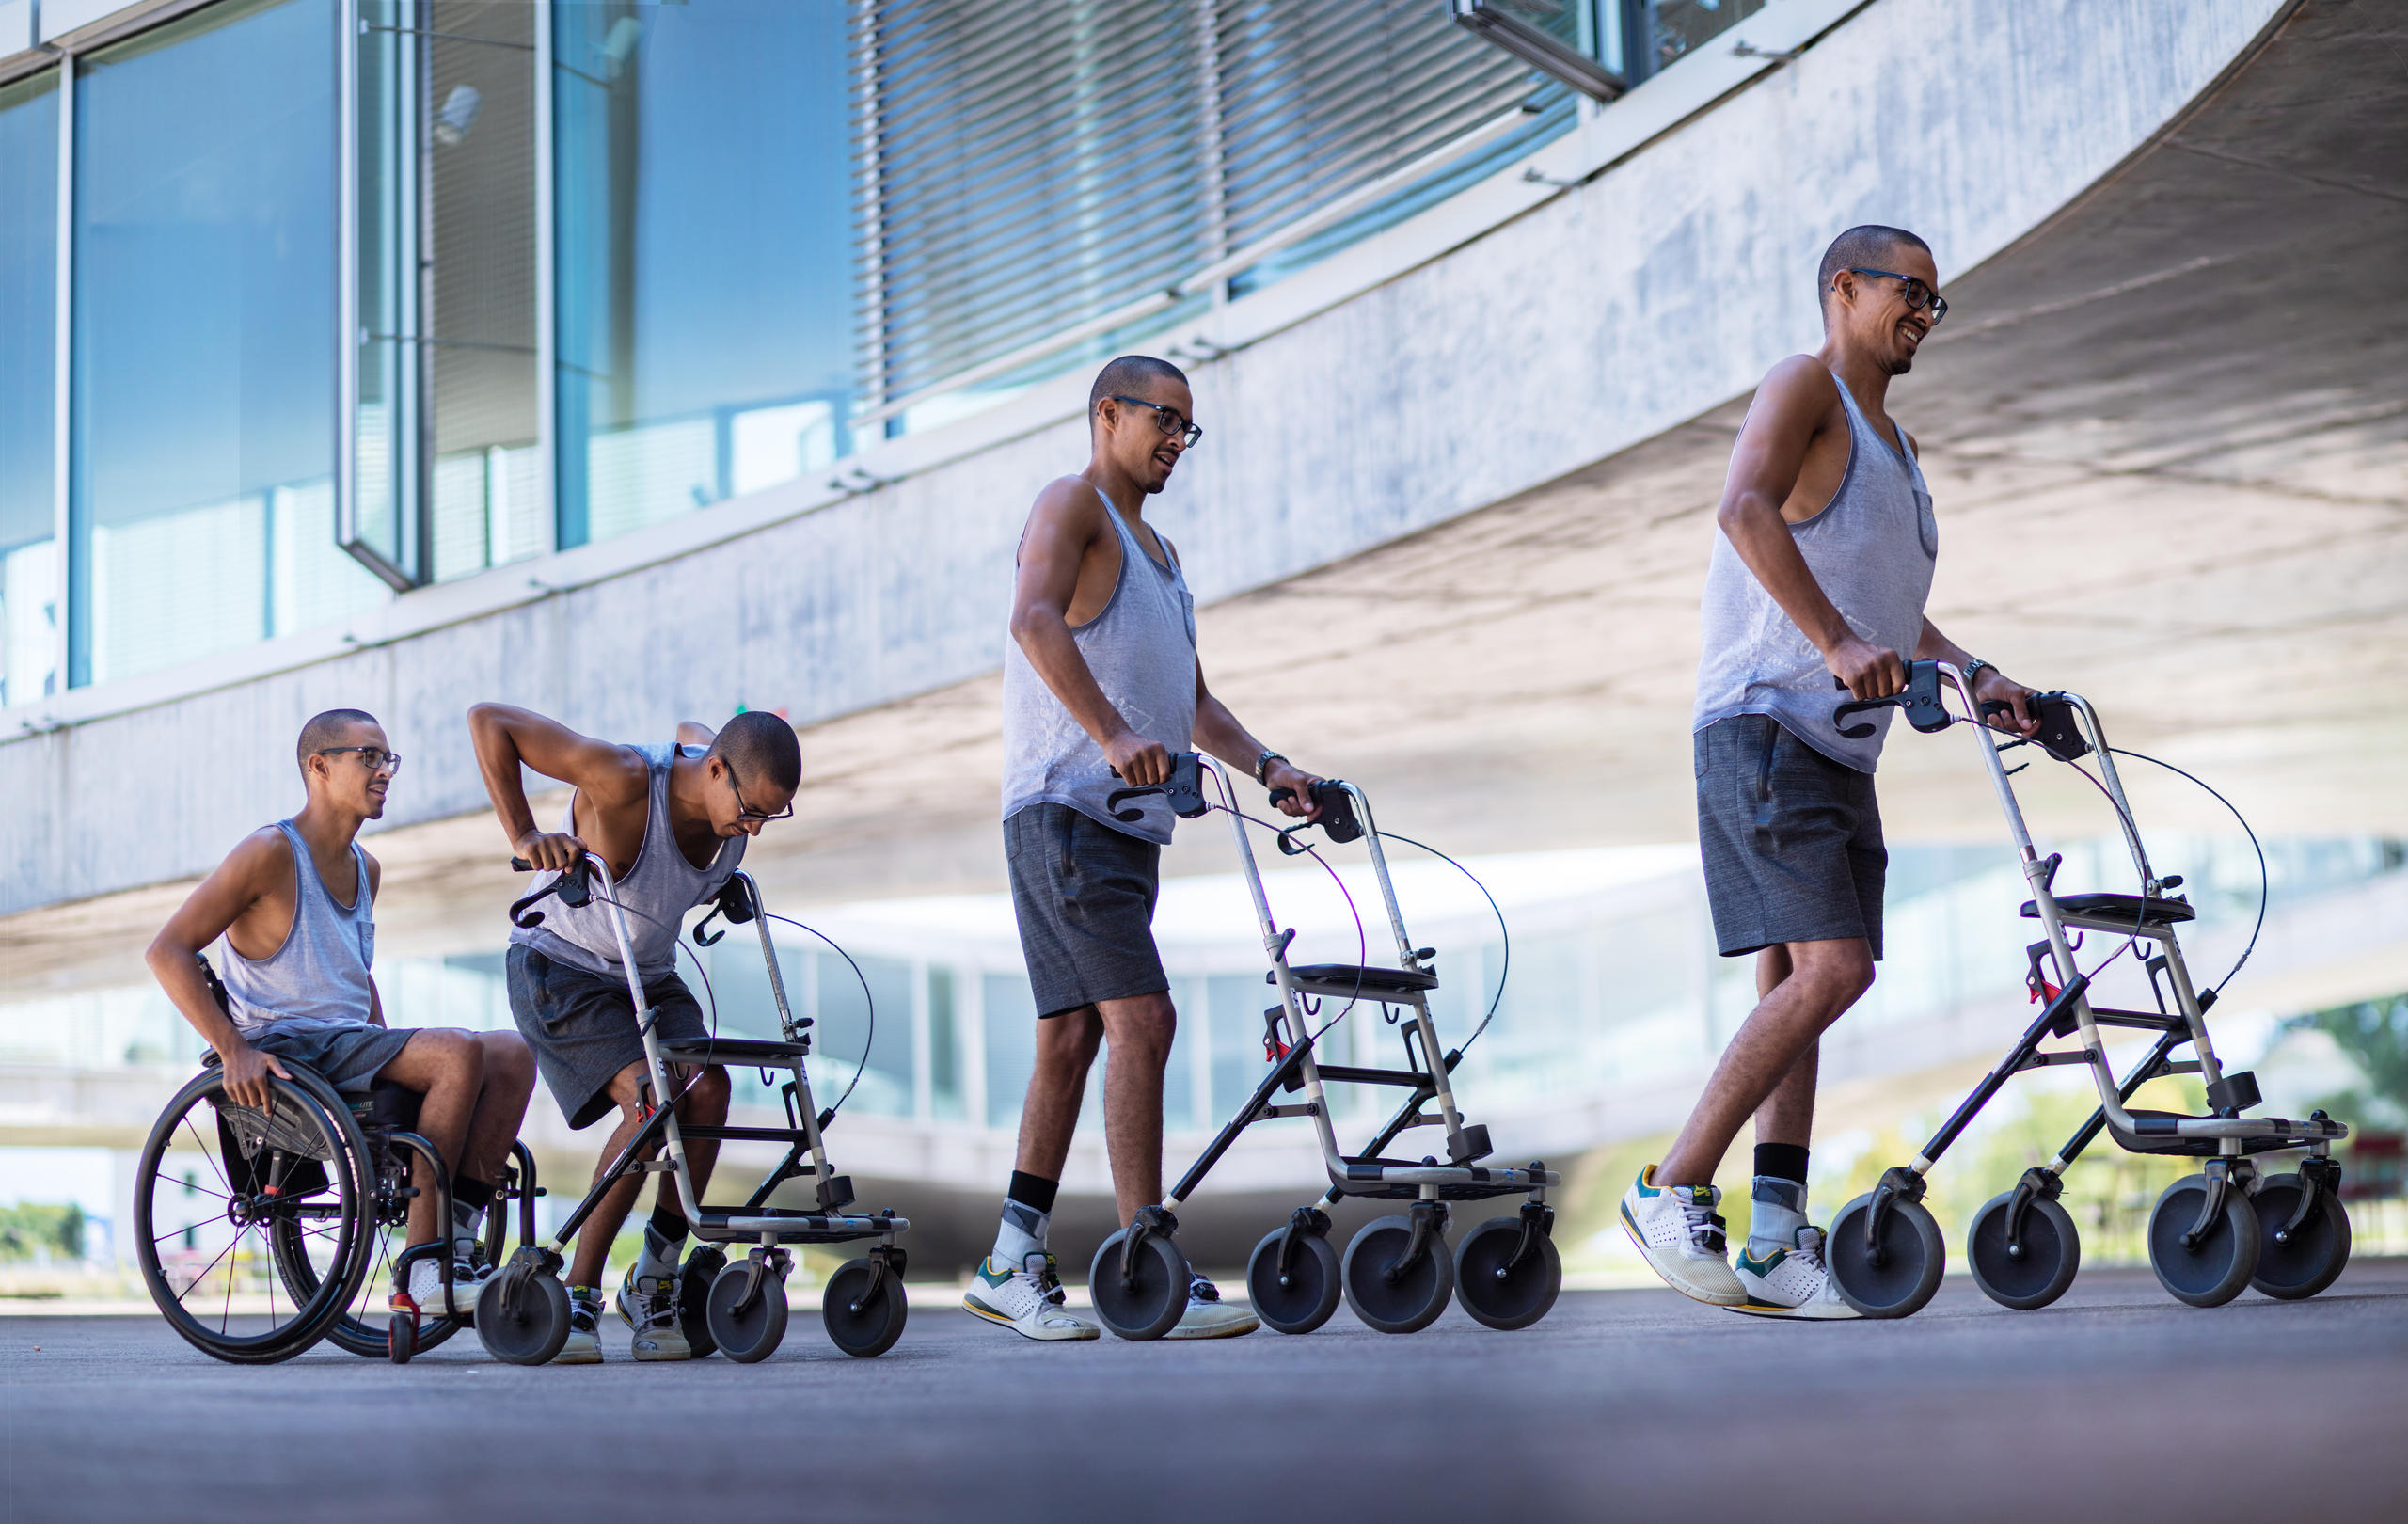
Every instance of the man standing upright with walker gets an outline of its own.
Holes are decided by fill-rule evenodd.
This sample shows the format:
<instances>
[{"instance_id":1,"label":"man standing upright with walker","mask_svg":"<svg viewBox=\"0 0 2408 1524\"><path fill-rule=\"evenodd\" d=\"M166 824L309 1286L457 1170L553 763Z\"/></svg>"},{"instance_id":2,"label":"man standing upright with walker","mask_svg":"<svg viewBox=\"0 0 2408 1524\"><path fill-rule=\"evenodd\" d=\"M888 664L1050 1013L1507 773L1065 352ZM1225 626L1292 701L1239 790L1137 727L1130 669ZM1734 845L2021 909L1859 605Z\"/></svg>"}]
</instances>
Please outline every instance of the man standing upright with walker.
<instances>
[{"instance_id":1,"label":"man standing upright with walker","mask_svg":"<svg viewBox=\"0 0 2408 1524\"><path fill-rule=\"evenodd\" d=\"M1107 363L1090 389L1091 461L1082 473L1054 481L1038 495L1020 546L1004 673L1004 832L1016 914L1038 1017L1035 1061L998 1238L964 1295L968 1311L1038 1341L1096 1339L1098 1327L1066 1312L1047 1234L1056 1189L1099 1042L1110 1043L1104 1097L1107 1143L1121 1224L1162 1199L1163 1082L1177 1019L1150 928L1161 847L1171 839L1175 817L1160 795L1130 802L1141 818L1120 820L1105 802L1114 788L1166 783L1172 755L1198 744L1273 788L1293 790L1279 806L1290 815L1309 815L1309 775L1261 745L1206 688L1196 650L1193 603L1176 552L1142 518L1146 498L1163 491L1181 456L1200 437L1185 375L1162 359L1131 355ZM1259 1326L1253 1313L1221 1303L1212 1282L1196 1276L1173 1339L1230 1338Z\"/></svg>"},{"instance_id":2,"label":"man standing upright with walker","mask_svg":"<svg viewBox=\"0 0 2408 1524\"><path fill-rule=\"evenodd\" d=\"M2029 691L1949 641L1924 615L1938 552L1937 525L1911 439L1886 414L1886 390L1946 311L1929 246L1904 229L1861 225L1839 235L1817 272L1826 343L1774 366L1759 388L1732 454L1703 602L1703 647L1692 730L1701 847L1719 948L1726 958L1755 953L1759 1002L1731 1040L1665 1160L1643 1169L1620 1203L1624 1227L1655 1270L1676 1290L1700 1301L1767 1316L1856 1317L1831 1283L1805 1202L1819 1037L1870 988L1880 955L1885 851L1872 778L1891 711L1874 710L1872 735L1851 740L1830 720L1837 701L1889 697L1905 687L1907 657L1953 662L1972 679L1975 700L2012 706L1993 722L2030 735ZM1728 1261L1713 1173L1751 1114L1756 1122L1751 1230L1735 1270Z\"/></svg>"}]
</instances>

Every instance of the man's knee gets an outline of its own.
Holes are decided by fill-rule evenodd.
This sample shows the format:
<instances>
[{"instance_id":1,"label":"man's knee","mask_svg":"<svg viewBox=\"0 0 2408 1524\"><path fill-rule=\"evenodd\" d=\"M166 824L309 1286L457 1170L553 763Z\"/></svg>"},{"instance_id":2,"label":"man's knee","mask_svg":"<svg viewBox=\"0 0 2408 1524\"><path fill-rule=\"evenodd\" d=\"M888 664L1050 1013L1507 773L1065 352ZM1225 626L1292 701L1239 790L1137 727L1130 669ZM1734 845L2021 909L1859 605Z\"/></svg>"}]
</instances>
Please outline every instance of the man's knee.
<instances>
[{"instance_id":1,"label":"man's knee","mask_svg":"<svg viewBox=\"0 0 2408 1524\"><path fill-rule=\"evenodd\" d=\"M1863 939L1847 939L1795 944L1790 946L1791 980L1803 980L1820 1003L1828 1008L1834 1019L1870 989L1875 977L1875 967L1869 945Z\"/></svg>"},{"instance_id":2,"label":"man's knee","mask_svg":"<svg viewBox=\"0 0 2408 1524\"><path fill-rule=\"evenodd\" d=\"M483 1072L488 1083L516 1087L531 1090L535 1074L535 1065L532 1054L522 1038L512 1032L487 1031L477 1035L477 1042L483 1056Z\"/></svg>"},{"instance_id":3,"label":"man's knee","mask_svg":"<svg viewBox=\"0 0 2408 1524\"><path fill-rule=\"evenodd\" d=\"M1166 1063L1176 1036L1176 1008L1166 992L1128 1000L1111 1002L1103 1013L1104 1037L1117 1056L1125 1060L1144 1059L1158 1066Z\"/></svg>"},{"instance_id":4,"label":"man's knee","mask_svg":"<svg viewBox=\"0 0 2408 1524\"><path fill-rule=\"evenodd\" d=\"M702 1070L681 1091L680 1116L723 1117L728 1109L732 1089L725 1069L710 1067Z\"/></svg>"},{"instance_id":5,"label":"man's knee","mask_svg":"<svg viewBox=\"0 0 2408 1524\"><path fill-rule=\"evenodd\" d=\"M416 1061L411 1067L424 1083L426 1093L460 1086L479 1086L483 1080L486 1055L476 1035L456 1029L430 1028L412 1034L404 1053Z\"/></svg>"},{"instance_id":6,"label":"man's knee","mask_svg":"<svg viewBox=\"0 0 2408 1524\"><path fill-rule=\"evenodd\" d=\"M1035 1056L1038 1071L1043 1073L1082 1075L1096 1056L1104 1028L1094 1007L1085 1008L1038 1022Z\"/></svg>"}]
</instances>

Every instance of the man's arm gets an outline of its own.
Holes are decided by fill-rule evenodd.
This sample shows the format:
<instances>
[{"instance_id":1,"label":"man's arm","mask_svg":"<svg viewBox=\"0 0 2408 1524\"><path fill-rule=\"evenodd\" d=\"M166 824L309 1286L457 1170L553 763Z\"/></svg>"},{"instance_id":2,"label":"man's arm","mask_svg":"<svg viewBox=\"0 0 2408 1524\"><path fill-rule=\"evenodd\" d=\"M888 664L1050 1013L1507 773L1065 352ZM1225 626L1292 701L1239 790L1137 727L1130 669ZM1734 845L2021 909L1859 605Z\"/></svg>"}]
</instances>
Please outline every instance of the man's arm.
<instances>
[{"instance_id":1,"label":"man's arm","mask_svg":"<svg viewBox=\"0 0 2408 1524\"><path fill-rule=\"evenodd\" d=\"M2012 721L2005 716L1991 717L1989 724L2027 736L2036 733L2037 721L2029 705L2035 691L2004 675L1996 666L1986 664L1972 684L1974 703L2000 702L2012 706ZM1927 618L1924 621L1915 654L1917 659L1944 661L1961 669L1973 659L1963 648L1951 642Z\"/></svg>"},{"instance_id":2,"label":"man's arm","mask_svg":"<svg viewBox=\"0 0 2408 1524\"><path fill-rule=\"evenodd\" d=\"M1258 759L1267 749L1239 722L1229 709L1208 690L1199 661L1196 675L1196 701L1194 734L1201 748L1251 777ZM1275 792L1283 787L1292 791L1278 806L1288 815L1317 818L1320 807L1311 801L1309 786L1323 779L1295 768L1283 757L1273 762L1261 781Z\"/></svg>"},{"instance_id":3,"label":"man's arm","mask_svg":"<svg viewBox=\"0 0 2408 1524\"><path fill-rule=\"evenodd\" d=\"M381 1005L381 992L371 971L368 981L371 991L371 1007L367 1019L373 1024L380 1027L388 1025ZM365 859L369 876L369 893L372 906L381 887L381 865L373 855L366 852L363 848L362 854Z\"/></svg>"},{"instance_id":4,"label":"man's arm","mask_svg":"<svg viewBox=\"0 0 2408 1524\"><path fill-rule=\"evenodd\" d=\"M174 913L146 950L145 962L180 1012L221 1058L226 1091L237 1104L262 1109L271 1102L267 1074L290 1079L289 1072L273 1056L251 1047L210 992L199 972L198 956L290 873L296 873L288 846L279 833L260 833L244 840Z\"/></svg>"},{"instance_id":5,"label":"man's arm","mask_svg":"<svg viewBox=\"0 0 2408 1524\"><path fill-rule=\"evenodd\" d=\"M1774 367L1760 388L1735 445L1716 520L1748 568L1823 656L1830 671L1859 699L1888 697L1903 689L1906 672L1900 655L1859 637L1822 590L1798 549L1782 510L1791 495L1819 425L1836 403L1836 379L1812 357L1795 356Z\"/></svg>"},{"instance_id":6,"label":"man's arm","mask_svg":"<svg viewBox=\"0 0 2408 1524\"><path fill-rule=\"evenodd\" d=\"M481 702L467 712L472 742L488 795L515 852L541 870L566 870L586 851L585 842L572 833L539 832L526 796L520 765L574 786L595 805L605 808L627 808L648 796L649 770L640 759L616 745L581 735L547 717L511 706Z\"/></svg>"},{"instance_id":7,"label":"man's arm","mask_svg":"<svg viewBox=\"0 0 2408 1524\"><path fill-rule=\"evenodd\" d=\"M1021 547L1009 624L1010 633L1048 688L1101 748L1114 771L1131 786L1155 786L1168 779L1168 750L1136 734L1104 694L1072 638L1067 617L1085 551L1105 527L1100 516L1107 511L1095 492L1074 478L1050 484L1037 498Z\"/></svg>"}]
</instances>

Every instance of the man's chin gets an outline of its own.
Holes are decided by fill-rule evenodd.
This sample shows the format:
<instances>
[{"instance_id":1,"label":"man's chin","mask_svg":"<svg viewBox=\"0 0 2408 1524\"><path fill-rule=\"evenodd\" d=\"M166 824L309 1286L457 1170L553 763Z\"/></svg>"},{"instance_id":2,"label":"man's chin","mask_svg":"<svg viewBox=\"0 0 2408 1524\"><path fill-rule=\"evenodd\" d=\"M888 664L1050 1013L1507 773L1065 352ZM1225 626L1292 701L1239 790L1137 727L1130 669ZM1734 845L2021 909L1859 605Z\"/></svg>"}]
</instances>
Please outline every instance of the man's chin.
<instances>
[{"instance_id":1,"label":"man's chin","mask_svg":"<svg viewBox=\"0 0 2408 1524\"><path fill-rule=\"evenodd\" d=\"M368 819L380 819L385 808L385 802L381 799L372 799L363 817Z\"/></svg>"}]
</instances>

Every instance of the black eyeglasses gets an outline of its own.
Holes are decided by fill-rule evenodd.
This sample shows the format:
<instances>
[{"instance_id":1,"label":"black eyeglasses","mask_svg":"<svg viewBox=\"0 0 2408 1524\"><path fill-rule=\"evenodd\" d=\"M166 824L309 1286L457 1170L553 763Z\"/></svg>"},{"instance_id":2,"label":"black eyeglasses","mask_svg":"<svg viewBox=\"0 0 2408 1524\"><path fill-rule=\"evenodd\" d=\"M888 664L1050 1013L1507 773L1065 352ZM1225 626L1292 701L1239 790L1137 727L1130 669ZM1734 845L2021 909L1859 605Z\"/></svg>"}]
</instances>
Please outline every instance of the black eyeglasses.
<instances>
[{"instance_id":1,"label":"black eyeglasses","mask_svg":"<svg viewBox=\"0 0 2408 1524\"><path fill-rule=\"evenodd\" d=\"M727 770L727 774L739 807L737 823L767 822L790 818L794 813L791 802L784 809L775 813L761 812L749 806L744 801L740 785L732 764L723 755L721 759Z\"/></svg>"},{"instance_id":2,"label":"black eyeglasses","mask_svg":"<svg viewBox=\"0 0 2408 1524\"><path fill-rule=\"evenodd\" d=\"M1124 395L1113 394L1110 400L1155 410L1158 426L1164 436L1181 436L1183 448L1193 448L1201 436L1202 430L1171 407Z\"/></svg>"},{"instance_id":3,"label":"black eyeglasses","mask_svg":"<svg viewBox=\"0 0 2408 1524\"><path fill-rule=\"evenodd\" d=\"M328 756L355 752L361 754L372 775L380 772L397 775L402 760L401 755L372 745L362 745L322 749L312 754L323 756Z\"/></svg>"},{"instance_id":4,"label":"black eyeglasses","mask_svg":"<svg viewBox=\"0 0 2408 1524\"><path fill-rule=\"evenodd\" d=\"M1910 310L1931 310L1931 322L1935 325L1944 317L1949 305L1938 293L1919 278L1891 271L1859 267L1848 267L1848 273L1900 279L1904 286L1904 298Z\"/></svg>"}]
</instances>

